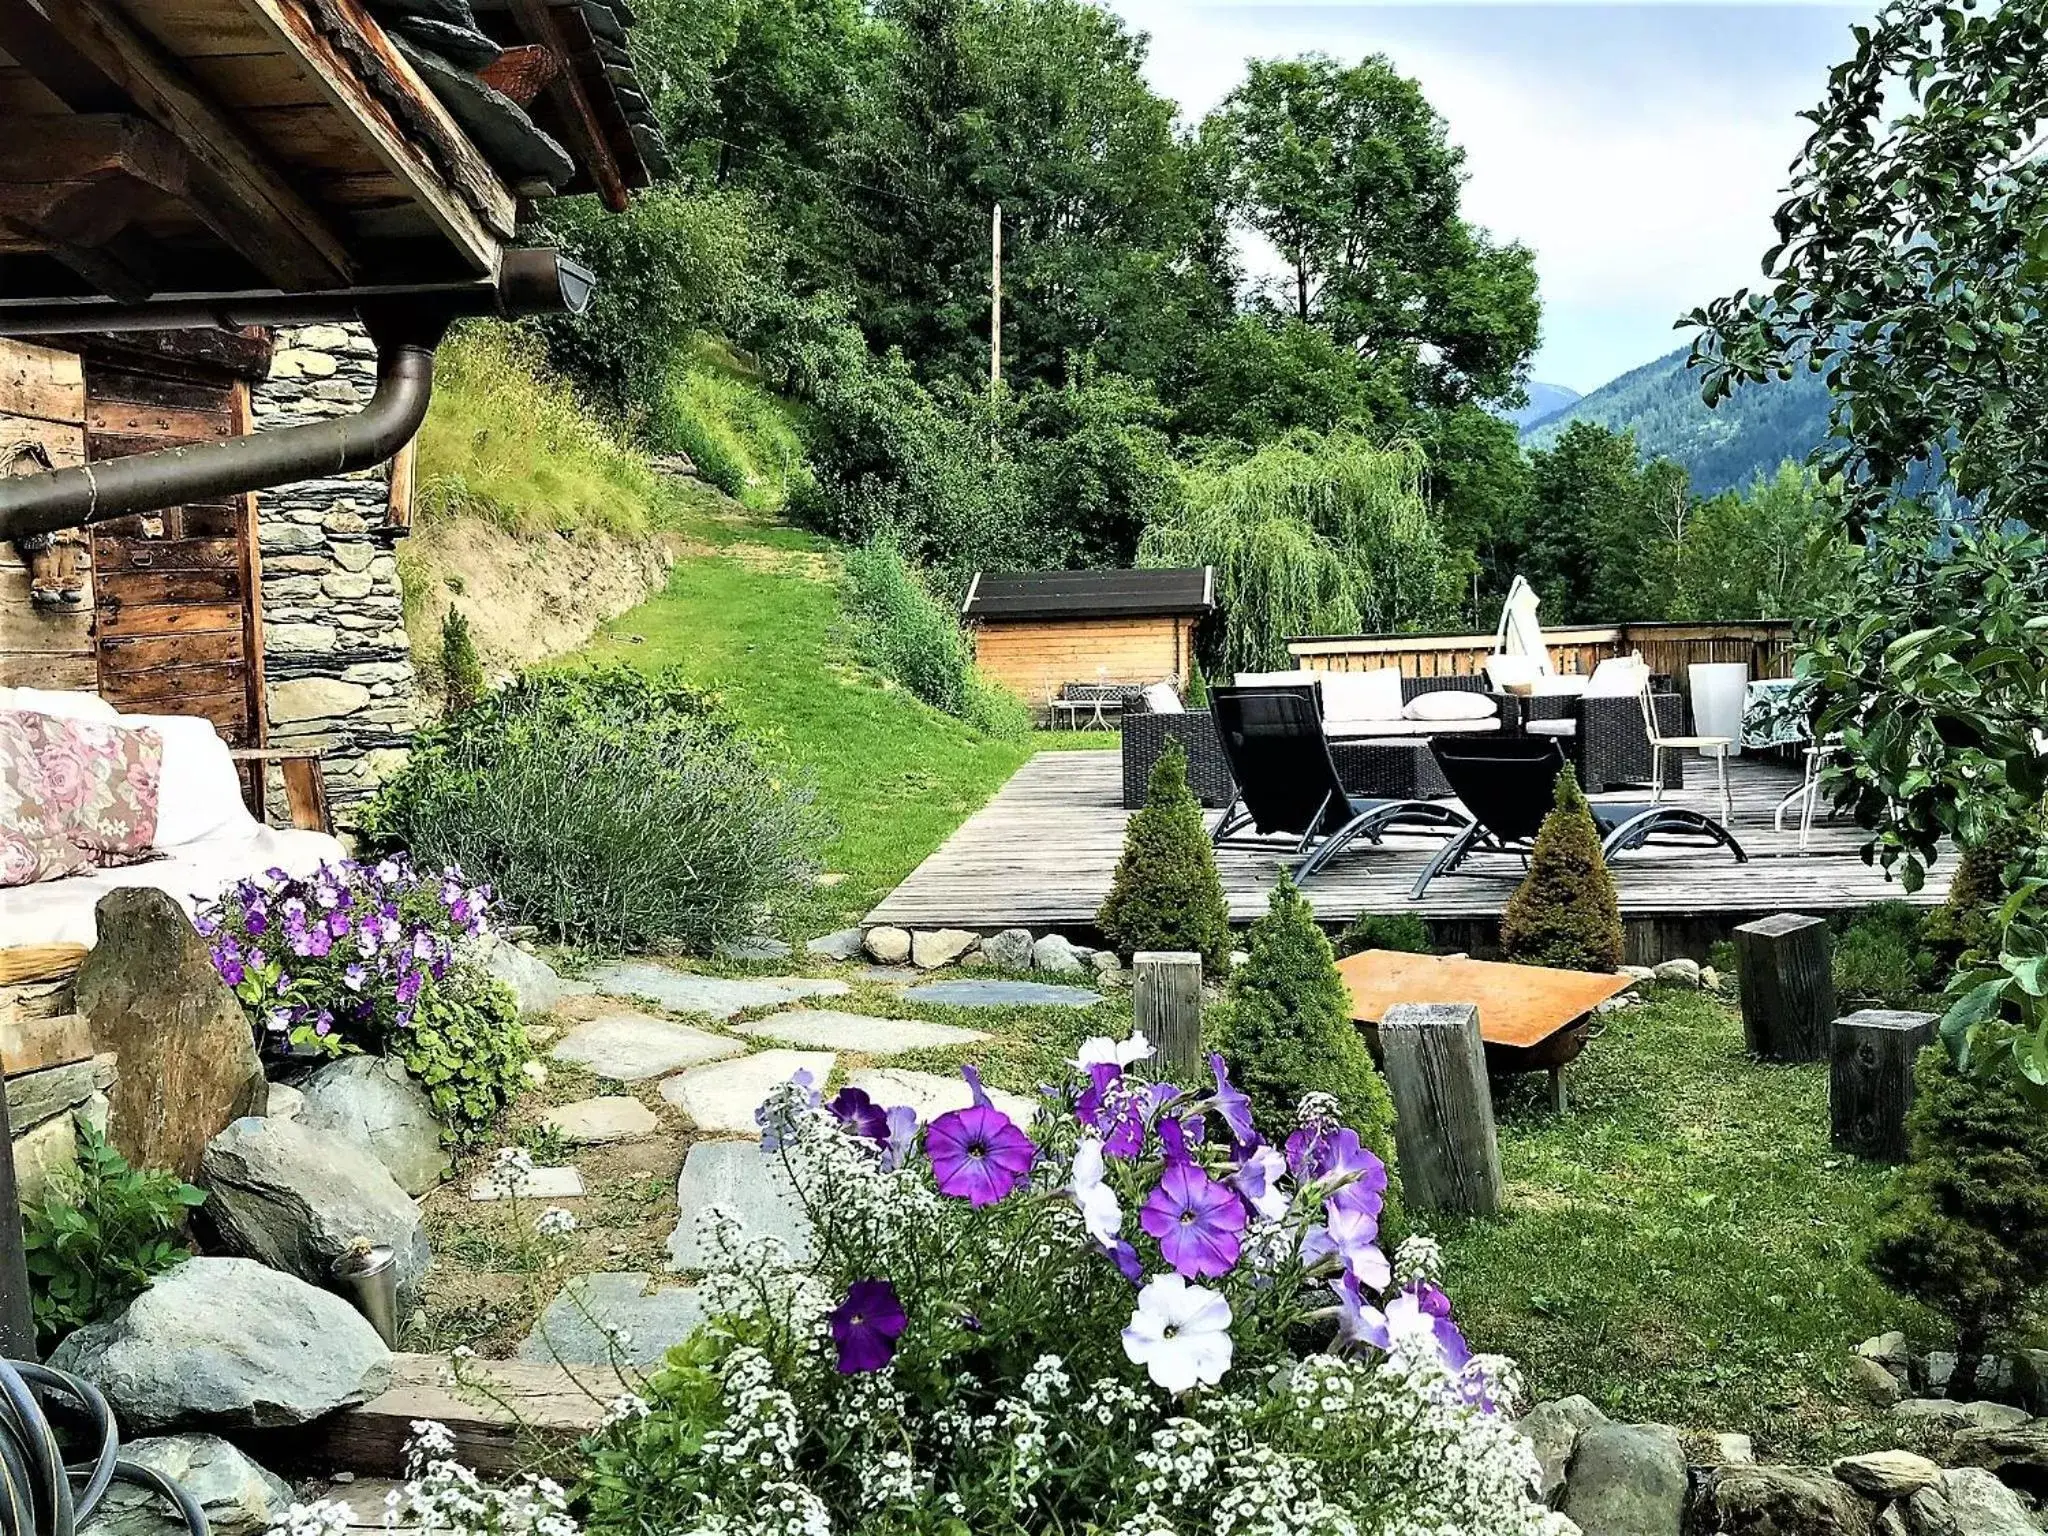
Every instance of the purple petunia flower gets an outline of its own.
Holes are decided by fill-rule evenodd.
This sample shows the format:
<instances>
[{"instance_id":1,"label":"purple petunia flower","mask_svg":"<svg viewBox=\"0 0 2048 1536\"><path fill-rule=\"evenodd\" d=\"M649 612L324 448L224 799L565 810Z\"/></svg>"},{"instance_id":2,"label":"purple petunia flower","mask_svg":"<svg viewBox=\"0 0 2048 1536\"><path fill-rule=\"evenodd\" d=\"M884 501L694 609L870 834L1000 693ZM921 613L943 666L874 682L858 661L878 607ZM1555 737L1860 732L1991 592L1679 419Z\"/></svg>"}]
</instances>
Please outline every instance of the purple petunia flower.
<instances>
[{"instance_id":1,"label":"purple petunia flower","mask_svg":"<svg viewBox=\"0 0 2048 1536\"><path fill-rule=\"evenodd\" d=\"M1006 1198L1028 1174L1036 1159L1037 1147L1005 1114L986 1103L977 1103L935 1118L926 1131L926 1148L940 1192L952 1198L965 1198L978 1209Z\"/></svg>"},{"instance_id":2,"label":"purple petunia flower","mask_svg":"<svg viewBox=\"0 0 2048 1536\"><path fill-rule=\"evenodd\" d=\"M241 985L246 977L246 970L240 957L230 944L214 950L213 957L216 968L225 983L232 988Z\"/></svg>"},{"instance_id":3,"label":"purple petunia flower","mask_svg":"<svg viewBox=\"0 0 2048 1536\"><path fill-rule=\"evenodd\" d=\"M914 1147L919 1127L916 1111L909 1106L894 1106L886 1111L886 1130L882 1146L882 1166L885 1171L894 1171L904 1166Z\"/></svg>"},{"instance_id":4,"label":"purple petunia flower","mask_svg":"<svg viewBox=\"0 0 2048 1536\"><path fill-rule=\"evenodd\" d=\"M896 1342L907 1329L907 1317L893 1285L885 1280L869 1279L853 1282L842 1305L829 1314L829 1326L837 1348L837 1370L842 1374L860 1374L881 1370L894 1357Z\"/></svg>"},{"instance_id":5,"label":"purple petunia flower","mask_svg":"<svg viewBox=\"0 0 2048 1536\"><path fill-rule=\"evenodd\" d=\"M1224 1121L1239 1148L1250 1148L1258 1143L1250 1099L1230 1081L1224 1057L1219 1053L1212 1053L1209 1060L1216 1087L1211 1102Z\"/></svg>"},{"instance_id":6,"label":"purple petunia flower","mask_svg":"<svg viewBox=\"0 0 2048 1536\"><path fill-rule=\"evenodd\" d=\"M887 1113L861 1088L849 1086L842 1089L828 1107L841 1124L854 1134L880 1145L888 1135Z\"/></svg>"},{"instance_id":7,"label":"purple petunia flower","mask_svg":"<svg viewBox=\"0 0 2048 1536\"><path fill-rule=\"evenodd\" d=\"M1191 1163L1169 1165L1141 1211L1140 1227L1159 1242L1163 1258L1181 1275L1194 1278L1222 1276L1234 1268L1241 1251L1240 1237L1248 1222L1244 1206L1235 1194Z\"/></svg>"},{"instance_id":8,"label":"purple petunia flower","mask_svg":"<svg viewBox=\"0 0 2048 1536\"><path fill-rule=\"evenodd\" d=\"M1282 1155L1270 1147L1256 1146L1245 1152L1227 1180L1259 1218L1266 1221L1280 1221L1291 1206L1290 1196L1280 1186L1280 1180L1287 1174L1287 1164Z\"/></svg>"},{"instance_id":9,"label":"purple petunia flower","mask_svg":"<svg viewBox=\"0 0 2048 1536\"><path fill-rule=\"evenodd\" d=\"M1100 1250L1134 1286L1142 1282L1143 1276L1143 1267L1135 1248L1128 1242L1120 1239L1112 1245L1103 1246Z\"/></svg>"}]
</instances>

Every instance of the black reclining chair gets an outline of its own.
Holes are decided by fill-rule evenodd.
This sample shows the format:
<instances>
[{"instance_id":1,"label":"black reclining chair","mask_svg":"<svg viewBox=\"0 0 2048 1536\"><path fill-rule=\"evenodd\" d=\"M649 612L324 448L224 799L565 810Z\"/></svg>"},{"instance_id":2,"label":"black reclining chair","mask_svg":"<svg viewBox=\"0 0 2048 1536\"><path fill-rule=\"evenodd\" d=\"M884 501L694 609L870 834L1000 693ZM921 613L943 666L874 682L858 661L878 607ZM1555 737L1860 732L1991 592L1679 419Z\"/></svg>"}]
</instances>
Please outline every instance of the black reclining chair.
<instances>
[{"instance_id":1,"label":"black reclining chair","mask_svg":"<svg viewBox=\"0 0 2048 1536\"><path fill-rule=\"evenodd\" d=\"M1310 854L1295 876L1303 884L1360 837L1376 844L1390 830L1437 831L1468 828L1470 819L1449 806L1425 801L1360 799L1349 796L1333 761L1323 729L1318 684L1213 689L1211 709L1236 791L1213 836L1218 845L1241 839L1248 827L1259 837L1286 835L1298 838L1296 851Z\"/></svg>"},{"instance_id":2,"label":"black reclining chair","mask_svg":"<svg viewBox=\"0 0 2048 1536\"><path fill-rule=\"evenodd\" d=\"M1546 737L1500 738L1446 738L1432 740L1431 750L1458 799L1473 816L1472 824L1442 850L1413 886L1412 897L1419 899L1434 878L1454 871L1476 852L1527 855L1546 815L1553 808L1557 781L1567 762L1558 740ZM1643 846L1651 837L1728 848L1738 862L1747 862L1748 855L1726 826L1699 812L1658 802L1589 803L1607 858Z\"/></svg>"}]
</instances>

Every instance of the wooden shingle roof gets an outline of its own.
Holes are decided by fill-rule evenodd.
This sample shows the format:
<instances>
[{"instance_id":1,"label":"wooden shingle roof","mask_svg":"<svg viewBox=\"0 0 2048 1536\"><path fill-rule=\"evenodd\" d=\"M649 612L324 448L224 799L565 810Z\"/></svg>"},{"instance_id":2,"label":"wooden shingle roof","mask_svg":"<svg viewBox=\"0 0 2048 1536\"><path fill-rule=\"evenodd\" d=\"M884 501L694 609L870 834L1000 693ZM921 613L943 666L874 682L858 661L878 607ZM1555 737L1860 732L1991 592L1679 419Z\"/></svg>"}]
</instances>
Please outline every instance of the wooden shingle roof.
<instances>
[{"instance_id":1,"label":"wooden shingle roof","mask_svg":"<svg viewBox=\"0 0 2048 1536\"><path fill-rule=\"evenodd\" d=\"M971 619L1073 619L1109 617L1199 616L1214 608L1214 568L1196 568L978 573L972 580L962 605L962 616Z\"/></svg>"}]
</instances>

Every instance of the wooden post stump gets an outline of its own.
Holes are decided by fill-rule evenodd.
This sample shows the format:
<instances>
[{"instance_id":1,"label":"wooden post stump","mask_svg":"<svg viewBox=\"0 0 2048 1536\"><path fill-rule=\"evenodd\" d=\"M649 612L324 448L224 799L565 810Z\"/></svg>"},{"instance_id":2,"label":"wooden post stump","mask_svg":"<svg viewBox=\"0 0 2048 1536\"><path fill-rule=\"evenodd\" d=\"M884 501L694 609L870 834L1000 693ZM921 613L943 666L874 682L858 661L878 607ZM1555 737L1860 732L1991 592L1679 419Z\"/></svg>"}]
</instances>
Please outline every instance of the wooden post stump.
<instances>
[{"instance_id":1,"label":"wooden post stump","mask_svg":"<svg viewBox=\"0 0 2048 1536\"><path fill-rule=\"evenodd\" d=\"M1735 928L1741 1006L1747 1050L1759 1058L1787 1063L1829 1060L1831 1024L1837 1009L1832 974L1832 934L1825 920L1796 914L1780 914Z\"/></svg>"},{"instance_id":2,"label":"wooden post stump","mask_svg":"<svg viewBox=\"0 0 2048 1536\"><path fill-rule=\"evenodd\" d=\"M1833 1025L1830 1089L1831 1143L1837 1148L1867 1159L1896 1163L1904 1161L1909 1151L1905 1120L1914 1095L1915 1058L1935 1037L1939 1018L1931 1013L1865 1009L1839 1019Z\"/></svg>"},{"instance_id":3,"label":"wooden post stump","mask_svg":"<svg viewBox=\"0 0 2048 1536\"><path fill-rule=\"evenodd\" d=\"M1134 1028L1153 1043L1161 1076L1184 1085L1197 1082L1202 1071L1200 1038L1202 961L1194 952L1140 952L1133 956Z\"/></svg>"},{"instance_id":4,"label":"wooden post stump","mask_svg":"<svg viewBox=\"0 0 2048 1536\"><path fill-rule=\"evenodd\" d=\"M1477 1006L1469 1004L1399 1004L1388 1009L1378 1028L1386 1072L1395 1103L1397 1153L1404 1198L1414 1209L1485 1215L1497 1214L1503 1204L1503 1179Z\"/></svg>"}]
</instances>

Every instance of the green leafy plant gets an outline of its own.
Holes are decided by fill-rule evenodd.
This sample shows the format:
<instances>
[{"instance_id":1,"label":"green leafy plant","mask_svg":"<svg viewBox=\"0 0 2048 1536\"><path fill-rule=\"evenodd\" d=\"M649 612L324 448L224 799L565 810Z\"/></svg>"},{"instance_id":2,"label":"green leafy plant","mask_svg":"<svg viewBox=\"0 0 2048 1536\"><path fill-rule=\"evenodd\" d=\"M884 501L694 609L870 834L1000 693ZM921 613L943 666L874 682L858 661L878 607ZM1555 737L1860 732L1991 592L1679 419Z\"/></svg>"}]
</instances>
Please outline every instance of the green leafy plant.
<instances>
[{"instance_id":1,"label":"green leafy plant","mask_svg":"<svg viewBox=\"0 0 2048 1536\"><path fill-rule=\"evenodd\" d=\"M1612 972L1621 962L1623 933L1616 890L1601 849L1601 838L1574 771L1568 765L1559 776L1554 809L1546 816L1533 846L1528 874L1508 902L1501 923L1502 948L1511 960L1527 964L1596 972Z\"/></svg>"},{"instance_id":2,"label":"green leafy plant","mask_svg":"<svg viewBox=\"0 0 2048 1536\"><path fill-rule=\"evenodd\" d=\"M421 1084L444 1127L443 1139L456 1147L471 1144L502 1120L503 1112L524 1087L523 1069L532 1055L512 992L502 984L470 969L458 967L422 992L409 1028L396 1034L391 1043L412 1076Z\"/></svg>"},{"instance_id":3,"label":"green leafy plant","mask_svg":"<svg viewBox=\"0 0 2048 1536\"><path fill-rule=\"evenodd\" d=\"M1882 902L1853 915L1834 942L1833 973L1837 994L1845 1005L1900 1008L1910 1005L1929 989L1932 960L1924 948L1925 913L1905 902Z\"/></svg>"},{"instance_id":4,"label":"green leafy plant","mask_svg":"<svg viewBox=\"0 0 2048 1536\"><path fill-rule=\"evenodd\" d=\"M1284 874L1271 895L1268 912L1250 927L1246 941L1248 959L1233 976L1219 1029L1223 1048L1259 1119L1278 1125L1294 1124L1305 1096L1326 1094L1336 1101L1338 1116L1392 1169L1394 1165L1394 1107L1389 1087L1374 1065L1365 1038L1353 1020L1350 996L1336 965L1336 957L1308 901Z\"/></svg>"},{"instance_id":5,"label":"green leafy plant","mask_svg":"<svg viewBox=\"0 0 2048 1536\"><path fill-rule=\"evenodd\" d=\"M1372 950L1412 953L1430 953L1433 949L1426 922L1412 911L1395 914L1362 914L1339 937L1336 948L1340 957Z\"/></svg>"},{"instance_id":6,"label":"green leafy plant","mask_svg":"<svg viewBox=\"0 0 2048 1536\"><path fill-rule=\"evenodd\" d=\"M2019 1323L2048 1273L2048 1120L2007 1072L1978 1078L1958 1068L1939 1047L1923 1051L1916 1067L1914 1102L1908 1120L1912 1147L1868 1254L1872 1267L1888 1284L1944 1313L1955 1327L1958 1363L1949 1388L1952 1397L1972 1397L1978 1364L1993 1341Z\"/></svg>"},{"instance_id":7,"label":"green leafy plant","mask_svg":"<svg viewBox=\"0 0 2048 1536\"><path fill-rule=\"evenodd\" d=\"M479 655L466 617L458 607L451 605L442 621L440 663L445 697L443 714L454 715L473 707L486 692L486 683Z\"/></svg>"},{"instance_id":8,"label":"green leafy plant","mask_svg":"<svg viewBox=\"0 0 2048 1536\"><path fill-rule=\"evenodd\" d=\"M845 564L844 602L860 659L925 702L997 737L1014 738L1027 732L1031 720L1023 702L975 672L972 639L962 628L952 607L936 598L927 577L909 562L894 542L880 539L848 554Z\"/></svg>"},{"instance_id":9,"label":"green leafy plant","mask_svg":"<svg viewBox=\"0 0 2048 1536\"><path fill-rule=\"evenodd\" d=\"M1966 953L1981 949L1997 941L1999 910L2026 870L2036 850L2048 846L2048 829L2039 817L2008 822L1965 848L1959 860L1945 905L1928 915L1923 936L1937 962L1954 968Z\"/></svg>"},{"instance_id":10,"label":"green leafy plant","mask_svg":"<svg viewBox=\"0 0 2048 1536\"><path fill-rule=\"evenodd\" d=\"M2009 1066L2015 1075L2015 1088L2039 1107L2048 1107L2048 847L2035 854L2028 867L2036 871L2022 878L1994 917L1995 940L1967 954L1949 989L1954 1001L1942 1021L1941 1034L1960 1067L1990 1076Z\"/></svg>"},{"instance_id":11,"label":"green leafy plant","mask_svg":"<svg viewBox=\"0 0 2048 1536\"><path fill-rule=\"evenodd\" d=\"M790 911L809 899L816 854L830 831L809 782L772 759L765 743L740 727L714 696L671 677L618 666L579 672L529 673L466 712L420 733L408 764L365 810L362 835L377 848L409 847L417 859L458 866L489 885L508 919L537 926L551 940L613 949L672 944L701 950L757 930L765 911Z\"/></svg>"},{"instance_id":12,"label":"green leafy plant","mask_svg":"<svg viewBox=\"0 0 2048 1536\"><path fill-rule=\"evenodd\" d=\"M1111 889L1098 914L1098 927L1125 959L1142 950L1189 951L1200 954L1207 973L1220 976L1228 967L1230 932L1227 906L1199 803L1187 783L1185 753L1178 742L1169 741L1151 770L1145 805L1130 821Z\"/></svg>"},{"instance_id":13,"label":"green leafy plant","mask_svg":"<svg viewBox=\"0 0 2048 1536\"><path fill-rule=\"evenodd\" d=\"M151 1279L183 1262L191 1253L180 1238L189 1213L205 1201L206 1193L166 1171L137 1171L90 1123L77 1123L77 1169L56 1176L42 1202L23 1211L23 1236L38 1338L47 1346L81 1326L115 1314L146 1287Z\"/></svg>"}]
</instances>

